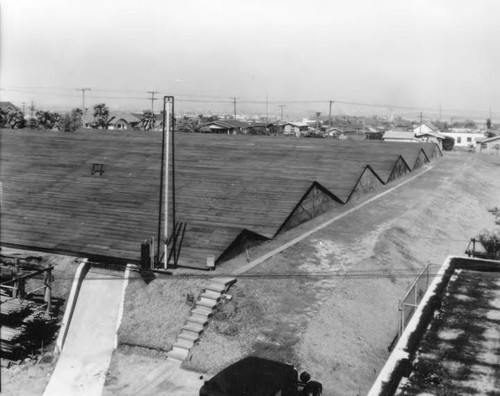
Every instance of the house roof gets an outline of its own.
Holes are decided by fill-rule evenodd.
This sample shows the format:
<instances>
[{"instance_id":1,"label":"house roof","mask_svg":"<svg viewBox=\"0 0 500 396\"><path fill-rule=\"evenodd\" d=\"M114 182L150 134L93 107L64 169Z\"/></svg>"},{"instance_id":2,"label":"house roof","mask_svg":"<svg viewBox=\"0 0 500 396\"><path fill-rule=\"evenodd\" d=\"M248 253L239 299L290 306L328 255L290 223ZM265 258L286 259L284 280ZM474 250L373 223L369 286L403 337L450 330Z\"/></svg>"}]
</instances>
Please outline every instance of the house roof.
<instances>
[{"instance_id":1,"label":"house roof","mask_svg":"<svg viewBox=\"0 0 500 396\"><path fill-rule=\"evenodd\" d=\"M109 124L114 124L121 120L123 120L129 123L135 123L140 122L141 119L135 115L130 113L113 113L110 115L110 119Z\"/></svg>"},{"instance_id":2,"label":"house roof","mask_svg":"<svg viewBox=\"0 0 500 396\"><path fill-rule=\"evenodd\" d=\"M308 127L308 125L307 123L299 122L286 122L281 125L283 126L290 125L298 127Z\"/></svg>"},{"instance_id":3,"label":"house roof","mask_svg":"<svg viewBox=\"0 0 500 396\"><path fill-rule=\"evenodd\" d=\"M243 122L236 120L216 120L214 121L208 122L202 125L202 127L210 127L215 126L215 128L220 127L218 128L224 129L241 128L245 128L249 127L249 123Z\"/></svg>"},{"instance_id":4,"label":"house roof","mask_svg":"<svg viewBox=\"0 0 500 396\"><path fill-rule=\"evenodd\" d=\"M175 140L176 186L176 219L187 224L180 257L181 265L204 267L208 256L222 257L236 239L243 240L249 232L261 239L273 238L287 223L289 217L298 210L298 205L317 182L337 204L345 203L362 188L359 181L369 177L375 183L387 183L400 167L411 170L425 157L429 160L435 152L435 144L425 143L358 141L327 139L285 139L280 137L178 133ZM138 262L140 255L140 242L156 234L162 141L162 133L135 133L131 131L79 131L69 134L23 130L0 130L0 153L4 186L1 242L88 255L105 255ZM104 177L93 177L90 170L93 163L105 163ZM28 200L23 199L34 190L42 192ZM54 162L66 166L53 166Z\"/></svg>"},{"instance_id":5,"label":"house roof","mask_svg":"<svg viewBox=\"0 0 500 396\"><path fill-rule=\"evenodd\" d=\"M436 131L432 131L434 132L429 132L417 133L416 131L415 136L417 137L428 136L432 136L438 139L445 139L446 137L446 136Z\"/></svg>"},{"instance_id":6,"label":"house roof","mask_svg":"<svg viewBox=\"0 0 500 396\"><path fill-rule=\"evenodd\" d=\"M433 131L437 131L440 129L431 123L429 122L425 122L423 123L418 125L413 129L415 130L419 128L421 127L419 126L425 126Z\"/></svg>"},{"instance_id":7,"label":"house roof","mask_svg":"<svg viewBox=\"0 0 500 396\"><path fill-rule=\"evenodd\" d=\"M500 140L500 135L496 135L498 136L495 136L488 138L485 139L480 141L482 143L489 143L495 141Z\"/></svg>"},{"instance_id":8,"label":"house roof","mask_svg":"<svg viewBox=\"0 0 500 396\"><path fill-rule=\"evenodd\" d=\"M6 110L10 109L18 111L19 110L20 110L19 108L9 101L0 101L0 107L2 110Z\"/></svg>"},{"instance_id":9,"label":"house roof","mask_svg":"<svg viewBox=\"0 0 500 396\"><path fill-rule=\"evenodd\" d=\"M415 137L413 132L401 131L396 131L390 130L392 131L386 131L383 136L383 139L397 139L404 140L402 139L411 140L419 141Z\"/></svg>"}]
</instances>

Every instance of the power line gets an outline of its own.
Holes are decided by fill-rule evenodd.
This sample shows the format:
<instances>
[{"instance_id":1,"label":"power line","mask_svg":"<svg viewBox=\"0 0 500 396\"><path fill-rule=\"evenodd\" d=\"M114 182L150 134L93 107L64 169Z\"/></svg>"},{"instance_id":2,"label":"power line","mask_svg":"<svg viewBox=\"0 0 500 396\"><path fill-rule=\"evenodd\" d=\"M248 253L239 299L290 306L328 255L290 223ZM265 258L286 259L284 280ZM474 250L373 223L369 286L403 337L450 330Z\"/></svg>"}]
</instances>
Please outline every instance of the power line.
<instances>
[{"instance_id":1,"label":"power line","mask_svg":"<svg viewBox=\"0 0 500 396\"><path fill-rule=\"evenodd\" d=\"M277 106L280 107L281 111L280 121L283 122L283 109L288 106L282 104Z\"/></svg>"},{"instance_id":2,"label":"power line","mask_svg":"<svg viewBox=\"0 0 500 396\"><path fill-rule=\"evenodd\" d=\"M151 94L151 110L154 115L154 101L158 99L156 97L155 99L155 94L159 93L159 91L146 91Z\"/></svg>"},{"instance_id":3,"label":"power line","mask_svg":"<svg viewBox=\"0 0 500 396\"><path fill-rule=\"evenodd\" d=\"M301 100L281 100L269 101L267 95L265 100L254 100L250 99L244 100L240 100L239 103L261 105L266 105L273 104L279 106L281 104L295 105L308 104L328 104L331 102L345 105L382 108L390 108L404 110L426 111L440 115L444 113L464 114L481 113L489 113L490 118L495 114L500 114L500 111L486 111L483 109L464 109L442 108L441 105L437 108L375 103L360 102L339 100L334 101L319 99L309 100L305 99ZM189 98L180 101L195 103L231 103L235 104L235 97L232 101L224 100L220 100L224 98L216 95L190 94L182 93L171 93L169 94ZM39 90L44 91L67 91L70 89L57 87L18 87L16 88L3 88L8 92L31 92ZM97 95L92 97L97 98L108 99L137 100L142 98L137 96L107 95ZM141 91L133 90L121 90L99 89L93 89L93 92L118 93L126 94L127 93L137 93ZM157 100L153 94L160 93L159 91L146 91L152 95L151 101ZM90 88L82 88L77 90L82 91L82 98L85 94L85 90L89 92ZM218 100L198 99L194 98L212 98ZM44 92L43 94L57 95L58 94ZM69 92L64 96L73 96Z\"/></svg>"},{"instance_id":4,"label":"power line","mask_svg":"<svg viewBox=\"0 0 500 396\"><path fill-rule=\"evenodd\" d=\"M84 114L85 116L87 112L87 108L85 106L85 92L91 90L91 88L79 88L81 89L76 89L82 92L82 110Z\"/></svg>"}]
</instances>

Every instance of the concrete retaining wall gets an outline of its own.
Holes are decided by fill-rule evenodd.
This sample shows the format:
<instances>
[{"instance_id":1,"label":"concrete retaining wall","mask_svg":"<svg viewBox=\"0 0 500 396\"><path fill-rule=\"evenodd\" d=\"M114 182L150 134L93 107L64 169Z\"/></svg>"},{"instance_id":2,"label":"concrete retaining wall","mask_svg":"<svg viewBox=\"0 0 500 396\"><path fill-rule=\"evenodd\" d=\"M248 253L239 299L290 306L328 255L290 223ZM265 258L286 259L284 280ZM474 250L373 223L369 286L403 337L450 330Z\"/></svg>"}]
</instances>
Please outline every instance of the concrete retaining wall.
<instances>
[{"instance_id":1,"label":"concrete retaining wall","mask_svg":"<svg viewBox=\"0 0 500 396\"><path fill-rule=\"evenodd\" d=\"M63 348L66 338L70 324L72 319L78 296L82 283L89 270L91 266L85 258L78 267L74 277L69 297L67 303L58 337L56 341L55 352L56 356L59 356Z\"/></svg>"}]
</instances>

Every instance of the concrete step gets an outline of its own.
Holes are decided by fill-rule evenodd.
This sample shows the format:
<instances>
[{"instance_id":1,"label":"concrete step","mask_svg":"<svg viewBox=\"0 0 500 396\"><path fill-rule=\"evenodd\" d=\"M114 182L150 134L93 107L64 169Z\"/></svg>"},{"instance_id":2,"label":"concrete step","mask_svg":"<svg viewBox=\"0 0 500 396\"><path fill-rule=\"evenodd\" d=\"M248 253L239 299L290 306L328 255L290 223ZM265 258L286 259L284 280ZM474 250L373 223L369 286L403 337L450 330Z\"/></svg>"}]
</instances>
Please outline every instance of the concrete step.
<instances>
[{"instance_id":1,"label":"concrete step","mask_svg":"<svg viewBox=\"0 0 500 396\"><path fill-rule=\"evenodd\" d=\"M189 322L189 321L180 329L183 330L184 330L192 332L196 334L200 334L204 329L204 326L198 323Z\"/></svg>"},{"instance_id":2,"label":"concrete step","mask_svg":"<svg viewBox=\"0 0 500 396\"><path fill-rule=\"evenodd\" d=\"M204 298L213 299L219 301L222 296L223 295L219 292L218 292L211 290L206 290L205 292L200 295L200 297Z\"/></svg>"},{"instance_id":3,"label":"concrete step","mask_svg":"<svg viewBox=\"0 0 500 396\"><path fill-rule=\"evenodd\" d=\"M224 284L217 282L212 281L206 288L205 290L208 291L212 291L220 293L222 293L226 291L226 287Z\"/></svg>"},{"instance_id":4,"label":"concrete step","mask_svg":"<svg viewBox=\"0 0 500 396\"><path fill-rule=\"evenodd\" d=\"M222 284L228 288L229 287L237 281L238 280L234 277L216 277L211 279L211 282L216 282Z\"/></svg>"},{"instance_id":5,"label":"concrete step","mask_svg":"<svg viewBox=\"0 0 500 396\"><path fill-rule=\"evenodd\" d=\"M178 339L183 339L195 342L199 339L199 335L190 331L184 331L184 330L178 335Z\"/></svg>"},{"instance_id":6,"label":"concrete step","mask_svg":"<svg viewBox=\"0 0 500 396\"><path fill-rule=\"evenodd\" d=\"M211 309L213 309L217 306L218 302L216 300L206 299L203 298L199 301L197 301L197 307L200 306L207 307Z\"/></svg>"},{"instance_id":7,"label":"concrete step","mask_svg":"<svg viewBox=\"0 0 500 396\"><path fill-rule=\"evenodd\" d=\"M186 358L188 356L189 352L188 350L172 349L171 351L167 352L167 354L168 358L169 358L183 362Z\"/></svg>"},{"instance_id":8,"label":"concrete step","mask_svg":"<svg viewBox=\"0 0 500 396\"><path fill-rule=\"evenodd\" d=\"M208 317L212 316L213 314L213 309L205 306L197 306L196 308L191 311L194 314L205 315Z\"/></svg>"},{"instance_id":9,"label":"concrete step","mask_svg":"<svg viewBox=\"0 0 500 396\"><path fill-rule=\"evenodd\" d=\"M196 302L203 302L208 303L215 302L216 305L219 300L220 299L214 299L210 297L208 297L200 296L200 299Z\"/></svg>"},{"instance_id":10,"label":"concrete step","mask_svg":"<svg viewBox=\"0 0 500 396\"><path fill-rule=\"evenodd\" d=\"M173 346L173 348L181 349L185 349L189 351L194 345L194 342L189 340L183 339L181 338L180 340L179 337L177 341Z\"/></svg>"},{"instance_id":11,"label":"concrete step","mask_svg":"<svg viewBox=\"0 0 500 396\"><path fill-rule=\"evenodd\" d=\"M204 326L208 323L208 317L204 315L194 314L188 318L188 322L196 323L200 324Z\"/></svg>"}]
</instances>

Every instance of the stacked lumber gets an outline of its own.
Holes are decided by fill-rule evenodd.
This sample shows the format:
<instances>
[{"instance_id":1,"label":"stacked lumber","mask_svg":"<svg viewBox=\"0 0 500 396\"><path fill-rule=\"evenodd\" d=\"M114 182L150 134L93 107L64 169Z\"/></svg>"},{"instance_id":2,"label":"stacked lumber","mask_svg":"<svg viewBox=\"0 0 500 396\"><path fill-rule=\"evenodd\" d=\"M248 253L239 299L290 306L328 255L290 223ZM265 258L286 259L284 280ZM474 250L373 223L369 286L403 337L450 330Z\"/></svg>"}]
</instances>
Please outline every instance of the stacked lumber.
<instances>
[{"instance_id":1,"label":"stacked lumber","mask_svg":"<svg viewBox=\"0 0 500 396\"><path fill-rule=\"evenodd\" d=\"M1 322L4 323L15 321L24 318L33 306L32 302L28 300L17 298L13 298L5 296L0 296L0 308Z\"/></svg>"},{"instance_id":2,"label":"stacked lumber","mask_svg":"<svg viewBox=\"0 0 500 396\"><path fill-rule=\"evenodd\" d=\"M2 357L7 357L11 359L15 359L21 357L27 353L26 348L25 342L26 334L26 328L23 326L13 327L2 325L0 328L0 342Z\"/></svg>"},{"instance_id":3,"label":"stacked lumber","mask_svg":"<svg viewBox=\"0 0 500 396\"><path fill-rule=\"evenodd\" d=\"M1 308L0 345L2 356L13 360L22 359L31 352L35 351L40 345L49 343L55 333L57 325L57 320L41 311L32 311L37 307L34 302L27 300L1 296Z\"/></svg>"}]
</instances>

